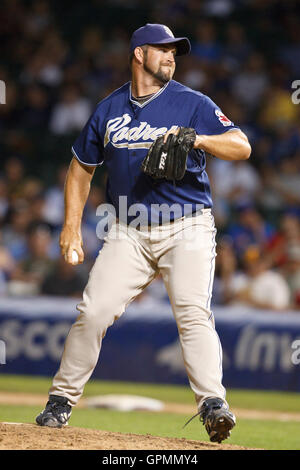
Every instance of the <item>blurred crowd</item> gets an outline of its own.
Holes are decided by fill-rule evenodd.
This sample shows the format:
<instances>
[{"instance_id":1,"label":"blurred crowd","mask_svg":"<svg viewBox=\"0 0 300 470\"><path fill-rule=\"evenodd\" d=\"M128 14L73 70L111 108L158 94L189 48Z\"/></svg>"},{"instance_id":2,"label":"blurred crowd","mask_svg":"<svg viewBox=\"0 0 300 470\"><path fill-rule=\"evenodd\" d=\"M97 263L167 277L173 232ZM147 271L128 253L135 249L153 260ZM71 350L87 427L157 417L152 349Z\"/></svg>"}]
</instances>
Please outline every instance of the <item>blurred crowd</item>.
<instances>
[{"instance_id":1,"label":"blurred crowd","mask_svg":"<svg viewBox=\"0 0 300 470\"><path fill-rule=\"evenodd\" d=\"M0 19L1 54L0 59L0 79L6 83L6 105L0 104L0 295L50 295L79 296L84 287L91 266L101 246L96 236L96 208L104 200L105 166L97 169L83 219L83 234L86 262L82 266L73 267L66 264L59 254L58 240L63 218L63 185L71 154L71 145L99 101L131 78L128 63L128 42L133 31L147 22L167 24L177 35L190 37L192 45L192 55L178 58L175 79L210 96L221 108L247 135L252 147L252 155L248 161L227 162L208 156L207 163L214 199L214 214L218 231L216 267L213 302L220 305L240 303L279 311L300 308L300 106L292 102L292 82L300 78L300 7L298 1L254 0L149 0L92 0L87 3L52 0L2 0ZM143 302L150 297L167 299L159 277L137 301Z\"/></svg>"}]
</instances>

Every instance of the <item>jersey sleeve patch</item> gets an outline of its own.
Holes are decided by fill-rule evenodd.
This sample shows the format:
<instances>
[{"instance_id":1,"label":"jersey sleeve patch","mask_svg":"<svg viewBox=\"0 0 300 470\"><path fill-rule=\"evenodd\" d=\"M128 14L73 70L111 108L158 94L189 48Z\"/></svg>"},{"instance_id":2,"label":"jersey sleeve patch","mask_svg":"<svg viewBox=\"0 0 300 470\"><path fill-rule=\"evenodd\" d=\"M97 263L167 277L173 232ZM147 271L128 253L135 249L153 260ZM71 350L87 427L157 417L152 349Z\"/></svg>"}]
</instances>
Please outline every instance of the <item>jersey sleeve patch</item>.
<instances>
[{"instance_id":1,"label":"jersey sleeve patch","mask_svg":"<svg viewBox=\"0 0 300 470\"><path fill-rule=\"evenodd\" d=\"M230 121L228 117L223 114L220 110L216 109L215 112L216 115L221 124L225 127L233 125L232 121Z\"/></svg>"}]
</instances>

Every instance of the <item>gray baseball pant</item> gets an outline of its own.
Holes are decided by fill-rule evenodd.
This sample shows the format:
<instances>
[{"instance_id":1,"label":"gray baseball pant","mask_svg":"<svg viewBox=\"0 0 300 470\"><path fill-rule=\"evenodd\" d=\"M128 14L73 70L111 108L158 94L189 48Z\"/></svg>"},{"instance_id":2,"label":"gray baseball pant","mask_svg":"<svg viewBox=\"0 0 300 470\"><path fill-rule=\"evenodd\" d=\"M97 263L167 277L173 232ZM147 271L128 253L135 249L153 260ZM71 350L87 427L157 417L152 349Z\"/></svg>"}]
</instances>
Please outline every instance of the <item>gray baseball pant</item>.
<instances>
[{"instance_id":1,"label":"gray baseball pant","mask_svg":"<svg viewBox=\"0 0 300 470\"><path fill-rule=\"evenodd\" d=\"M173 313L177 324L184 362L191 387L195 395L198 409L207 397L218 397L225 400L225 390L222 384L222 351L218 335L215 329L214 318L210 307L215 264L215 237L216 231L213 217L210 209L203 209L200 214L193 217L182 217L174 222L154 227L133 228L120 222L115 222L110 231L90 273L88 282L83 294L82 300L77 307L80 313L67 336L60 366L48 393L66 397L72 406L76 405L97 363L103 339L109 326L122 315L126 308L160 272L170 299Z\"/></svg>"}]
</instances>

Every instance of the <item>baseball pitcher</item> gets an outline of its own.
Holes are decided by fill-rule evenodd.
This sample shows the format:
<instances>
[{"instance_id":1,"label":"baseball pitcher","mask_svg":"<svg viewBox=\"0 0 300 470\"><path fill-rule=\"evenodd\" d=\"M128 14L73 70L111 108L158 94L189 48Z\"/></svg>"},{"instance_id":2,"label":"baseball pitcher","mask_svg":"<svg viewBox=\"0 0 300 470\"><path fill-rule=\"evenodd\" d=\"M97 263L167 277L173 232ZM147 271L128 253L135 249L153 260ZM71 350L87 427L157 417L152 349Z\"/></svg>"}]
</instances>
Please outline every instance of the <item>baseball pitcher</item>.
<instances>
[{"instance_id":1,"label":"baseball pitcher","mask_svg":"<svg viewBox=\"0 0 300 470\"><path fill-rule=\"evenodd\" d=\"M79 264L84 260L81 231L82 214L89 193L91 180L98 165L106 164L108 176L106 191L107 202L115 209L116 217L104 239L104 244L95 262L78 308L79 314L67 337L60 367L53 380L46 407L35 420L41 426L61 427L67 424L71 414L72 407L76 405L97 363L103 339L109 326L122 315L126 308L158 274L162 275L177 325L185 365L191 388L195 395L198 413L212 441L220 442L228 437L236 419L229 409L222 383L222 352L211 309L211 300L215 261L215 229L209 180L205 170L206 152L224 160L239 160L249 158L251 150L247 137L221 110L210 98L173 80L176 56L190 53L190 45L188 38L176 38L167 26L158 24L147 24L133 32L130 44L131 81L125 84L100 102L72 147L73 156L65 182L65 218L60 240L61 252L68 263L74 264L73 252L77 254ZM135 225L134 210L138 206L143 215Z\"/></svg>"}]
</instances>

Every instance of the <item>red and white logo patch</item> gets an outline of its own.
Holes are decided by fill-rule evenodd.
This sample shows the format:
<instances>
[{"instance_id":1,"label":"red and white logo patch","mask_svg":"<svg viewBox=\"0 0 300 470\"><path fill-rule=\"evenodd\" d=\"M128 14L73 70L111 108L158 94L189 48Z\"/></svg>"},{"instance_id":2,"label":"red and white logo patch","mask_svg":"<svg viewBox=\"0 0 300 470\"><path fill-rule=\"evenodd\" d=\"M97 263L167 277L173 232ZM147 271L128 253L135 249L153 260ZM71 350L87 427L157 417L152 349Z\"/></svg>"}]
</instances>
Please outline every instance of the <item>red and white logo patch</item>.
<instances>
[{"instance_id":1,"label":"red and white logo patch","mask_svg":"<svg viewBox=\"0 0 300 470\"><path fill-rule=\"evenodd\" d=\"M215 110L215 114L216 114L219 120L225 127L229 126L233 124L220 110Z\"/></svg>"}]
</instances>

